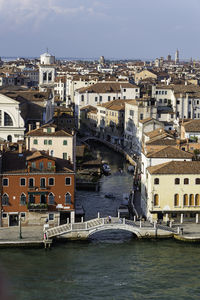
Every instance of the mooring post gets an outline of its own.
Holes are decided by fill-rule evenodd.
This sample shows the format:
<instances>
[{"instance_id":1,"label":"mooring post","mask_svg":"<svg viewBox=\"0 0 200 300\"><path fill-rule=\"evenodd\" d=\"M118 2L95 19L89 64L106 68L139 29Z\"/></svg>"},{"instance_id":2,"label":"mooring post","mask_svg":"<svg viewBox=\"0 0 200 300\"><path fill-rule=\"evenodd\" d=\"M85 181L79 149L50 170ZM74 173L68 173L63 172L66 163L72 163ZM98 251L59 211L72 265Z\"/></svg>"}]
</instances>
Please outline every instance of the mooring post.
<instances>
[{"instance_id":1,"label":"mooring post","mask_svg":"<svg viewBox=\"0 0 200 300\"><path fill-rule=\"evenodd\" d=\"M177 234L180 234L180 227L178 226L177 230Z\"/></svg>"},{"instance_id":2,"label":"mooring post","mask_svg":"<svg viewBox=\"0 0 200 300\"><path fill-rule=\"evenodd\" d=\"M81 223L83 223L83 217L81 217Z\"/></svg>"},{"instance_id":3,"label":"mooring post","mask_svg":"<svg viewBox=\"0 0 200 300\"><path fill-rule=\"evenodd\" d=\"M123 218L123 224L125 224L125 218Z\"/></svg>"},{"instance_id":4,"label":"mooring post","mask_svg":"<svg viewBox=\"0 0 200 300\"><path fill-rule=\"evenodd\" d=\"M98 220L100 217L100 212L98 212Z\"/></svg>"},{"instance_id":5,"label":"mooring post","mask_svg":"<svg viewBox=\"0 0 200 300\"><path fill-rule=\"evenodd\" d=\"M142 221L140 219L140 228L142 228Z\"/></svg>"},{"instance_id":6,"label":"mooring post","mask_svg":"<svg viewBox=\"0 0 200 300\"><path fill-rule=\"evenodd\" d=\"M120 212L118 210L118 219L120 219Z\"/></svg>"},{"instance_id":7,"label":"mooring post","mask_svg":"<svg viewBox=\"0 0 200 300\"><path fill-rule=\"evenodd\" d=\"M156 221L154 221L154 229L156 229Z\"/></svg>"},{"instance_id":8,"label":"mooring post","mask_svg":"<svg viewBox=\"0 0 200 300\"><path fill-rule=\"evenodd\" d=\"M170 228L172 228L172 221L170 221Z\"/></svg>"},{"instance_id":9,"label":"mooring post","mask_svg":"<svg viewBox=\"0 0 200 300\"><path fill-rule=\"evenodd\" d=\"M134 216L134 222L136 222L136 216Z\"/></svg>"}]
</instances>

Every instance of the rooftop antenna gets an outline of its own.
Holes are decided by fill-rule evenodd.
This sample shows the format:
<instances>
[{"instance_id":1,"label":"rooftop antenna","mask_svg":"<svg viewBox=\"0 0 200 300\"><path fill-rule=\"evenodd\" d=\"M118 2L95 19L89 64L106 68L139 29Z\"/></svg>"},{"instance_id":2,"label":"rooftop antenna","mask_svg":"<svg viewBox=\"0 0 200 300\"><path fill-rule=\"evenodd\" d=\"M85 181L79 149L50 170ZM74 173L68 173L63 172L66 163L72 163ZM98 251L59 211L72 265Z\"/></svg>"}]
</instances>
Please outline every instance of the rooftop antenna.
<instances>
[{"instance_id":1,"label":"rooftop antenna","mask_svg":"<svg viewBox=\"0 0 200 300\"><path fill-rule=\"evenodd\" d=\"M48 52L48 46L47 48L47 54Z\"/></svg>"}]
</instances>

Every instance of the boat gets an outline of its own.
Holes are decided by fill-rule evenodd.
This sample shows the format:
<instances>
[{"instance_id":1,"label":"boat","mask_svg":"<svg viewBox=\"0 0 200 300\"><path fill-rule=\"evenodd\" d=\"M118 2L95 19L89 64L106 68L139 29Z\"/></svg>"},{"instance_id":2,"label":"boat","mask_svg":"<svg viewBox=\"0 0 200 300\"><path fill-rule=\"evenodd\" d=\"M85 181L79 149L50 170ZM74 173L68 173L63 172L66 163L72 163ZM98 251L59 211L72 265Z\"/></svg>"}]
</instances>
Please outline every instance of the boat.
<instances>
[{"instance_id":1,"label":"boat","mask_svg":"<svg viewBox=\"0 0 200 300\"><path fill-rule=\"evenodd\" d=\"M105 195L106 198L114 199L115 197L112 193L108 193L106 194Z\"/></svg>"},{"instance_id":2,"label":"boat","mask_svg":"<svg viewBox=\"0 0 200 300\"><path fill-rule=\"evenodd\" d=\"M121 204L120 205L117 211L119 217L122 218L129 218L129 210L127 205Z\"/></svg>"},{"instance_id":3,"label":"boat","mask_svg":"<svg viewBox=\"0 0 200 300\"><path fill-rule=\"evenodd\" d=\"M134 172L135 168L134 166L130 165L128 167L128 172L130 172L130 173Z\"/></svg>"},{"instance_id":4,"label":"boat","mask_svg":"<svg viewBox=\"0 0 200 300\"><path fill-rule=\"evenodd\" d=\"M102 166L102 169L103 173L107 175L108 174L110 174L111 170L108 164L106 163L105 162Z\"/></svg>"}]
</instances>

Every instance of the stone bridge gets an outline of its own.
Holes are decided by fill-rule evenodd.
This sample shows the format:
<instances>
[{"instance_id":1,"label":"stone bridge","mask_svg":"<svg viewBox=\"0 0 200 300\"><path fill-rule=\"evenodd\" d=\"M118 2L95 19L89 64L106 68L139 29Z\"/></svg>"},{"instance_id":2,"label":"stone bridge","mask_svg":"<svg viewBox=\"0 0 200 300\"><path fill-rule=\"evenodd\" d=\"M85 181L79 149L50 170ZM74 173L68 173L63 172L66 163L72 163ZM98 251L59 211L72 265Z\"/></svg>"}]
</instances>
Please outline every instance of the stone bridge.
<instances>
[{"instance_id":1,"label":"stone bridge","mask_svg":"<svg viewBox=\"0 0 200 300\"><path fill-rule=\"evenodd\" d=\"M150 238L161 237L165 238L173 236L174 234L173 230L170 228L162 226L160 229L158 225L154 226L147 222L143 223L140 221L136 222L129 220L117 218L111 218L105 217L107 218L97 218L86 222L65 224L57 227L50 228L45 231L47 239L51 239L60 236L70 239L87 239L94 234L98 232L109 230L122 230L130 232L137 238Z\"/></svg>"}]
</instances>

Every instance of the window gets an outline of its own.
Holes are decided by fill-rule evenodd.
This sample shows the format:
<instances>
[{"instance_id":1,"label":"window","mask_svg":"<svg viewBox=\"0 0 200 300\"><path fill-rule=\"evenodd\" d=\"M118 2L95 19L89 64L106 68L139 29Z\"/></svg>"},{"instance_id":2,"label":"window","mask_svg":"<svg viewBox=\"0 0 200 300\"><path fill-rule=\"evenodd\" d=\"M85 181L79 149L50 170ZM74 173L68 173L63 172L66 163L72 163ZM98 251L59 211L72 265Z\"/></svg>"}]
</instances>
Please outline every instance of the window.
<instances>
[{"instance_id":1,"label":"window","mask_svg":"<svg viewBox=\"0 0 200 300\"><path fill-rule=\"evenodd\" d=\"M98 97L95 97L95 102L99 101L98 100Z\"/></svg>"},{"instance_id":2,"label":"window","mask_svg":"<svg viewBox=\"0 0 200 300\"><path fill-rule=\"evenodd\" d=\"M190 206L194 206L194 195L192 194L190 194L189 200L189 204Z\"/></svg>"},{"instance_id":3,"label":"window","mask_svg":"<svg viewBox=\"0 0 200 300\"><path fill-rule=\"evenodd\" d=\"M34 139L33 142L34 145L37 145L38 144L38 140L36 139Z\"/></svg>"},{"instance_id":4,"label":"window","mask_svg":"<svg viewBox=\"0 0 200 300\"><path fill-rule=\"evenodd\" d=\"M167 91L165 91L165 95L167 95Z\"/></svg>"},{"instance_id":5,"label":"window","mask_svg":"<svg viewBox=\"0 0 200 300\"><path fill-rule=\"evenodd\" d=\"M179 194L175 194L174 197L174 205L175 207L179 206Z\"/></svg>"},{"instance_id":6,"label":"window","mask_svg":"<svg viewBox=\"0 0 200 300\"><path fill-rule=\"evenodd\" d=\"M81 100L83 103L84 99L84 95L81 95Z\"/></svg>"},{"instance_id":7,"label":"window","mask_svg":"<svg viewBox=\"0 0 200 300\"><path fill-rule=\"evenodd\" d=\"M63 145L67 145L67 140L64 140L63 143Z\"/></svg>"},{"instance_id":8,"label":"window","mask_svg":"<svg viewBox=\"0 0 200 300\"><path fill-rule=\"evenodd\" d=\"M50 169L52 168L52 162L48 162L47 164L47 168Z\"/></svg>"},{"instance_id":9,"label":"window","mask_svg":"<svg viewBox=\"0 0 200 300\"><path fill-rule=\"evenodd\" d=\"M9 205L9 196L6 194L5 193L2 197L2 205L4 206Z\"/></svg>"},{"instance_id":10,"label":"window","mask_svg":"<svg viewBox=\"0 0 200 300\"><path fill-rule=\"evenodd\" d=\"M188 178L184 178L184 184L187 185L189 184L189 179Z\"/></svg>"},{"instance_id":11,"label":"window","mask_svg":"<svg viewBox=\"0 0 200 300\"><path fill-rule=\"evenodd\" d=\"M198 194L196 194L195 197L195 206L200 206L200 195Z\"/></svg>"},{"instance_id":12,"label":"window","mask_svg":"<svg viewBox=\"0 0 200 300\"><path fill-rule=\"evenodd\" d=\"M40 197L40 203L42 204L46 204L46 198L45 194L41 194Z\"/></svg>"},{"instance_id":13,"label":"window","mask_svg":"<svg viewBox=\"0 0 200 300\"><path fill-rule=\"evenodd\" d=\"M195 183L196 184L200 184L200 178L196 178Z\"/></svg>"},{"instance_id":14,"label":"window","mask_svg":"<svg viewBox=\"0 0 200 300\"><path fill-rule=\"evenodd\" d=\"M40 186L41 188L45 188L46 184L45 185L46 181L45 178L41 178L40 181Z\"/></svg>"},{"instance_id":15,"label":"window","mask_svg":"<svg viewBox=\"0 0 200 300\"><path fill-rule=\"evenodd\" d=\"M47 145L48 141L46 140L44 140L44 145Z\"/></svg>"},{"instance_id":16,"label":"window","mask_svg":"<svg viewBox=\"0 0 200 300\"><path fill-rule=\"evenodd\" d=\"M140 120L143 120L143 114L140 114Z\"/></svg>"},{"instance_id":17,"label":"window","mask_svg":"<svg viewBox=\"0 0 200 300\"><path fill-rule=\"evenodd\" d=\"M32 161L31 166L33 169L36 169L36 164L37 163L33 162Z\"/></svg>"},{"instance_id":18,"label":"window","mask_svg":"<svg viewBox=\"0 0 200 300\"><path fill-rule=\"evenodd\" d=\"M70 177L66 177L65 180L65 185L71 185L71 178Z\"/></svg>"},{"instance_id":19,"label":"window","mask_svg":"<svg viewBox=\"0 0 200 300\"><path fill-rule=\"evenodd\" d=\"M48 196L48 202L50 205L54 205L55 204L54 199L55 198L53 194L54 193L50 193Z\"/></svg>"},{"instance_id":20,"label":"window","mask_svg":"<svg viewBox=\"0 0 200 300\"><path fill-rule=\"evenodd\" d=\"M168 102L167 99L164 99L164 103L166 104Z\"/></svg>"},{"instance_id":21,"label":"window","mask_svg":"<svg viewBox=\"0 0 200 300\"><path fill-rule=\"evenodd\" d=\"M49 186L53 186L54 184L54 178L49 178L48 182L49 184Z\"/></svg>"},{"instance_id":22,"label":"window","mask_svg":"<svg viewBox=\"0 0 200 300\"><path fill-rule=\"evenodd\" d=\"M176 185L180 184L180 178L175 178L175 183Z\"/></svg>"},{"instance_id":23,"label":"window","mask_svg":"<svg viewBox=\"0 0 200 300\"><path fill-rule=\"evenodd\" d=\"M110 95L109 97L108 95L108 101L112 100L111 99Z\"/></svg>"},{"instance_id":24,"label":"window","mask_svg":"<svg viewBox=\"0 0 200 300\"><path fill-rule=\"evenodd\" d=\"M8 178L3 178L3 186L8 186Z\"/></svg>"},{"instance_id":25,"label":"window","mask_svg":"<svg viewBox=\"0 0 200 300\"><path fill-rule=\"evenodd\" d=\"M48 140L48 144L51 145L52 145L52 140Z\"/></svg>"},{"instance_id":26,"label":"window","mask_svg":"<svg viewBox=\"0 0 200 300\"><path fill-rule=\"evenodd\" d=\"M177 99L176 104L179 105L180 103L179 99L178 101Z\"/></svg>"},{"instance_id":27,"label":"window","mask_svg":"<svg viewBox=\"0 0 200 300\"><path fill-rule=\"evenodd\" d=\"M126 92L126 89L124 89L124 92Z\"/></svg>"},{"instance_id":28,"label":"window","mask_svg":"<svg viewBox=\"0 0 200 300\"><path fill-rule=\"evenodd\" d=\"M134 111L132 110L130 110L129 114L130 112L130 116L134 116Z\"/></svg>"},{"instance_id":29,"label":"window","mask_svg":"<svg viewBox=\"0 0 200 300\"><path fill-rule=\"evenodd\" d=\"M7 213L3 213L2 216L2 218L7 218Z\"/></svg>"},{"instance_id":30,"label":"window","mask_svg":"<svg viewBox=\"0 0 200 300\"><path fill-rule=\"evenodd\" d=\"M67 159L67 153L63 153L63 159Z\"/></svg>"},{"instance_id":31,"label":"window","mask_svg":"<svg viewBox=\"0 0 200 300\"><path fill-rule=\"evenodd\" d=\"M71 204L71 197L70 193L67 193L65 196L65 204Z\"/></svg>"},{"instance_id":32,"label":"window","mask_svg":"<svg viewBox=\"0 0 200 300\"><path fill-rule=\"evenodd\" d=\"M24 178L20 178L20 186L25 186L26 184L26 179Z\"/></svg>"},{"instance_id":33,"label":"window","mask_svg":"<svg viewBox=\"0 0 200 300\"><path fill-rule=\"evenodd\" d=\"M4 113L4 126L13 126L13 122L11 117L10 116L10 115L5 112Z\"/></svg>"},{"instance_id":34,"label":"window","mask_svg":"<svg viewBox=\"0 0 200 300\"><path fill-rule=\"evenodd\" d=\"M26 205L26 196L23 192L20 197L20 205Z\"/></svg>"},{"instance_id":35,"label":"window","mask_svg":"<svg viewBox=\"0 0 200 300\"><path fill-rule=\"evenodd\" d=\"M157 185L159 184L159 178L155 178L154 180L154 184Z\"/></svg>"},{"instance_id":36,"label":"window","mask_svg":"<svg viewBox=\"0 0 200 300\"><path fill-rule=\"evenodd\" d=\"M27 213L21 212L20 214L21 218L25 218L26 214Z\"/></svg>"},{"instance_id":37,"label":"window","mask_svg":"<svg viewBox=\"0 0 200 300\"><path fill-rule=\"evenodd\" d=\"M154 206L159 206L159 198L158 194L155 194L154 197Z\"/></svg>"},{"instance_id":38,"label":"window","mask_svg":"<svg viewBox=\"0 0 200 300\"><path fill-rule=\"evenodd\" d=\"M35 198L33 194L30 194L29 197L29 202L30 204L34 204L35 202Z\"/></svg>"},{"instance_id":39,"label":"window","mask_svg":"<svg viewBox=\"0 0 200 300\"><path fill-rule=\"evenodd\" d=\"M54 219L54 213L49 213L49 218L48 216L49 221L53 221Z\"/></svg>"},{"instance_id":40,"label":"window","mask_svg":"<svg viewBox=\"0 0 200 300\"><path fill-rule=\"evenodd\" d=\"M44 169L44 165L43 162L40 162L39 165L39 169L42 170Z\"/></svg>"},{"instance_id":41,"label":"window","mask_svg":"<svg viewBox=\"0 0 200 300\"><path fill-rule=\"evenodd\" d=\"M99 99L100 102L102 102L102 96L100 96Z\"/></svg>"},{"instance_id":42,"label":"window","mask_svg":"<svg viewBox=\"0 0 200 300\"><path fill-rule=\"evenodd\" d=\"M183 199L183 204L184 206L188 206L188 194L184 194Z\"/></svg>"},{"instance_id":43,"label":"window","mask_svg":"<svg viewBox=\"0 0 200 300\"><path fill-rule=\"evenodd\" d=\"M34 179L33 178L29 178L29 187L34 187Z\"/></svg>"},{"instance_id":44,"label":"window","mask_svg":"<svg viewBox=\"0 0 200 300\"><path fill-rule=\"evenodd\" d=\"M49 126L47 129L47 133L51 133L51 128Z\"/></svg>"},{"instance_id":45,"label":"window","mask_svg":"<svg viewBox=\"0 0 200 300\"><path fill-rule=\"evenodd\" d=\"M51 157L52 156L54 155L54 151L52 149L50 152Z\"/></svg>"}]
</instances>

